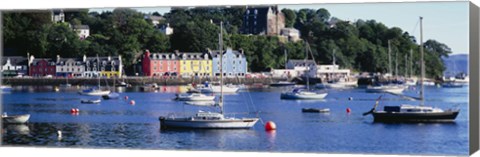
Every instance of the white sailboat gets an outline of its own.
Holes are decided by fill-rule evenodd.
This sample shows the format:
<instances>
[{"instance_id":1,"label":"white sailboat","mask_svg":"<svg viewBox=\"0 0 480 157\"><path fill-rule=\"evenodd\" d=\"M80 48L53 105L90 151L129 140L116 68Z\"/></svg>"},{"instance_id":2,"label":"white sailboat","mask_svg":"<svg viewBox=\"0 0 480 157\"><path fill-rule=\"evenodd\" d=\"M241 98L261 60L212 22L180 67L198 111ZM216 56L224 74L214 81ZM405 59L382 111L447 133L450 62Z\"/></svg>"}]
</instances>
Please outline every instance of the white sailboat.
<instances>
[{"instance_id":1,"label":"white sailboat","mask_svg":"<svg viewBox=\"0 0 480 157\"><path fill-rule=\"evenodd\" d=\"M212 112L198 111L195 115L186 117L178 117L172 116L162 117L164 116L159 117L160 125L162 129L173 128L179 128L202 129L248 129L254 126L259 119L260 118L241 118L227 117L224 115L223 88L223 75L220 75L220 93L221 93L218 104L215 104L214 107L219 107L221 112ZM223 25L221 22L221 32L219 36L220 40L219 39L220 52L223 48L223 33ZM223 68L222 63L223 53L220 53L220 73L223 73Z\"/></svg>"},{"instance_id":2,"label":"white sailboat","mask_svg":"<svg viewBox=\"0 0 480 157\"><path fill-rule=\"evenodd\" d=\"M281 93L280 98L283 99L323 99L329 94L323 91L318 91L310 90L309 86L310 82L309 83L308 69L308 65L305 73L306 79L306 89L296 88L295 88L291 91L289 91ZM307 61L308 57L308 50L306 50L307 58L306 56L305 61ZM309 48L307 41L306 44L306 49Z\"/></svg>"},{"instance_id":3,"label":"white sailboat","mask_svg":"<svg viewBox=\"0 0 480 157\"><path fill-rule=\"evenodd\" d=\"M378 85L373 86L371 85L367 86L366 91L366 92L373 93L391 93L400 94L408 87L403 84L398 84L388 83L390 84ZM390 55L391 51L390 44L390 40L388 40L389 59L389 72L391 75L391 68ZM395 73L397 73L396 71Z\"/></svg>"},{"instance_id":4,"label":"white sailboat","mask_svg":"<svg viewBox=\"0 0 480 157\"><path fill-rule=\"evenodd\" d=\"M100 76L101 78L100 74L97 75L98 85L97 87L93 87L88 89L79 91L79 94L83 95L96 96L101 96L110 94L110 90L103 90L99 88L101 88L100 83ZM97 64L99 69L100 67L100 63L99 63L100 61L98 57L98 54L97 57Z\"/></svg>"},{"instance_id":5,"label":"white sailboat","mask_svg":"<svg viewBox=\"0 0 480 157\"><path fill-rule=\"evenodd\" d=\"M420 80L421 89L420 92L420 105L412 105L406 104L398 106L384 106L384 111L377 111L376 109L381 98L381 96L377 101L373 108L369 111L363 114L364 116L372 113L375 122L449 122L454 121L457 116L459 112L459 109L452 109L444 110L440 108L429 106L424 106L424 91L423 80ZM420 62L421 66L421 76L423 79L425 75L424 54L423 50L422 23L422 17L420 17L420 33L421 31L420 40L420 46L421 58Z\"/></svg>"},{"instance_id":6,"label":"white sailboat","mask_svg":"<svg viewBox=\"0 0 480 157\"><path fill-rule=\"evenodd\" d=\"M358 84L357 80L350 80L348 75L347 78L342 78L325 82L324 83L322 79L322 83L318 83L315 87L321 89L327 88L338 89L354 88L358 86ZM335 52L335 48L333 51L332 57L333 55L332 65L334 66L336 65L335 60L336 62ZM331 69L334 70L334 68Z\"/></svg>"},{"instance_id":7,"label":"white sailboat","mask_svg":"<svg viewBox=\"0 0 480 157\"><path fill-rule=\"evenodd\" d=\"M213 101L215 98L215 96L211 96L199 93L181 93L176 95L176 100L183 101Z\"/></svg>"}]
</instances>

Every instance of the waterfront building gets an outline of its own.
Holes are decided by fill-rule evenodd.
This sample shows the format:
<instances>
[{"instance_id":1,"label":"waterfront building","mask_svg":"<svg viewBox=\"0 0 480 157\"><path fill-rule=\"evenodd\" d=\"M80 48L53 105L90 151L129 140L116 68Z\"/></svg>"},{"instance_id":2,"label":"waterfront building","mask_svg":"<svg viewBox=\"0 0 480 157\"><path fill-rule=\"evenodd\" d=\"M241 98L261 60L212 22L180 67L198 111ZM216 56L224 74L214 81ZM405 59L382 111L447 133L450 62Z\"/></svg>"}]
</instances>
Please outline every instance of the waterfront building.
<instances>
[{"instance_id":1,"label":"waterfront building","mask_svg":"<svg viewBox=\"0 0 480 157\"><path fill-rule=\"evenodd\" d=\"M65 77L83 77L84 75L85 67L84 63L81 59L73 58L62 58L58 55L57 54L56 67L56 76Z\"/></svg>"},{"instance_id":2,"label":"waterfront building","mask_svg":"<svg viewBox=\"0 0 480 157\"><path fill-rule=\"evenodd\" d=\"M90 30L88 25L75 25L73 26L72 26L74 31L75 31L81 40L83 40L87 38L89 35L90 37Z\"/></svg>"},{"instance_id":3,"label":"waterfront building","mask_svg":"<svg viewBox=\"0 0 480 157\"><path fill-rule=\"evenodd\" d=\"M28 73L28 62L27 58L20 56L3 56L2 59L1 66L2 64L1 71L2 75L5 76L20 76L27 75Z\"/></svg>"},{"instance_id":4,"label":"waterfront building","mask_svg":"<svg viewBox=\"0 0 480 157\"><path fill-rule=\"evenodd\" d=\"M285 17L283 13L278 9L278 6L260 6L250 7L248 5L244 14L243 25L241 32L244 34L263 35L267 35L271 36L280 35L280 30L285 27Z\"/></svg>"},{"instance_id":5,"label":"waterfront building","mask_svg":"<svg viewBox=\"0 0 480 157\"><path fill-rule=\"evenodd\" d=\"M178 58L180 63L179 72L180 76L185 77L194 77L192 76L201 77L208 77L212 76L212 61L208 53L194 52L184 52L180 53L177 51Z\"/></svg>"},{"instance_id":6,"label":"waterfront building","mask_svg":"<svg viewBox=\"0 0 480 157\"><path fill-rule=\"evenodd\" d=\"M245 77L245 76L247 72L247 61L243 50L237 51L230 48L227 48L227 50L223 51L223 76L230 77ZM212 51L214 52L210 52L212 57L213 65L213 66L212 70L213 76L220 76L220 52L218 51Z\"/></svg>"},{"instance_id":7,"label":"waterfront building","mask_svg":"<svg viewBox=\"0 0 480 157\"><path fill-rule=\"evenodd\" d=\"M142 71L144 76L176 76L179 74L180 64L177 55L174 53L150 53L147 49L142 58Z\"/></svg>"},{"instance_id":8,"label":"waterfront building","mask_svg":"<svg viewBox=\"0 0 480 157\"><path fill-rule=\"evenodd\" d=\"M120 77L122 76L122 72L123 66L121 56L115 57L107 56L109 57L88 57L84 56L83 59L85 63L85 68L84 75L82 76L89 77L108 77L106 78L115 77Z\"/></svg>"},{"instance_id":9,"label":"waterfront building","mask_svg":"<svg viewBox=\"0 0 480 157\"><path fill-rule=\"evenodd\" d=\"M28 61L29 63L29 76L39 77L48 76L55 76L56 74L56 63L54 60L45 58L34 58L33 54L29 59Z\"/></svg>"},{"instance_id":10,"label":"waterfront building","mask_svg":"<svg viewBox=\"0 0 480 157\"><path fill-rule=\"evenodd\" d=\"M346 79L350 77L351 70L349 69L341 69L340 70L339 65L318 65L317 68L317 72L316 77L318 78L329 80L335 79L344 78Z\"/></svg>"},{"instance_id":11,"label":"waterfront building","mask_svg":"<svg viewBox=\"0 0 480 157\"><path fill-rule=\"evenodd\" d=\"M292 69L296 72L296 76L305 76L306 73L309 77L316 77L317 72L317 68L316 64L314 60L288 60L287 64L286 69Z\"/></svg>"}]
</instances>

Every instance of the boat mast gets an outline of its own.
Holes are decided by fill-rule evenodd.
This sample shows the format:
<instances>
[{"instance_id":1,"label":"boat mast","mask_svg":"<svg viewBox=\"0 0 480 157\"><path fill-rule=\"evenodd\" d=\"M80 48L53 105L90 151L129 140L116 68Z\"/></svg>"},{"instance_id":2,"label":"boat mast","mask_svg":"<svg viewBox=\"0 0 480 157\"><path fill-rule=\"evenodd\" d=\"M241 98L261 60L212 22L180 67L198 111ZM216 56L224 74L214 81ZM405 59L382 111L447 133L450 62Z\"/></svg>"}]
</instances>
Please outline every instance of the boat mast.
<instances>
[{"instance_id":1,"label":"boat mast","mask_svg":"<svg viewBox=\"0 0 480 157\"><path fill-rule=\"evenodd\" d=\"M391 49L390 45L391 41L389 39L388 42L388 65L389 63L388 68L388 72L391 76L393 73L392 74L391 60Z\"/></svg>"},{"instance_id":2,"label":"boat mast","mask_svg":"<svg viewBox=\"0 0 480 157\"><path fill-rule=\"evenodd\" d=\"M420 16L420 45L421 59L420 64L421 62L421 78L420 82L421 88L420 94L421 104L419 105L423 106L424 104L424 85L423 85L425 74L424 56L423 45L423 28L422 23L423 17Z\"/></svg>"},{"instance_id":3,"label":"boat mast","mask_svg":"<svg viewBox=\"0 0 480 157\"><path fill-rule=\"evenodd\" d=\"M284 49L285 61L285 69L287 69L287 60L288 62L287 58L288 56L287 55L287 51L288 50Z\"/></svg>"},{"instance_id":4,"label":"boat mast","mask_svg":"<svg viewBox=\"0 0 480 157\"><path fill-rule=\"evenodd\" d=\"M309 42L305 41L306 45L305 49L306 53L305 61L304 62L306 66L306 70L305 74L307 82L306 83L306 87L308 91L309 89L309 75L308 77L309 69L309 65L307 64L308 58L308 43Z\"/></svg>"},{"instance_id":5,"label":"boat mast","mask_svg":"<svg viewBox=\"0 0 480 157\"><path fill-rule=\"evenodd\" d=\"M99 91L100 89L100 73L98 73L100 70L100 61L98 55L98 53L96 57L97 57L97 73L98 87Z\"/></svg>"},{"instance_id":6,"label":"boat mast","mask_svg":"<svg viewBox=\"0 0 480 157\"><path fill-rule=\"evenodd\" d=\"M223 21L221 21L220 24L221 30L220 28L219 40L220 58L220 91L221 95L220 96L219 105L221 110L221 114L225 113L224 112L223 103Z\"/></svg>"},{"instance_id":7,"label":"boat mast","mask_svg":"<svg viewBox=\"0 0 480 157\"><path fill-rule=\"evenodd\" d=\"M405 69L403 70L405 70L404 74L404 78L407 78L408 74L408 70L407 66L408 68L407 59L407 55L404 55L405 67L404 65Z\"/></svg>"},{"instance_id":8,"label":"boat mast","mask_svg":"<svg viewBox=\"0 0 480 157\"><path fill-rule=\"evenodd\" d=\"M412 61L413 59L413 51L414 50L410 49L410 61L409 66L410 70L409 68L410 72L410 79L413 75L413 67L412 69L413 65Z\"/></svg>"}]
</instances>

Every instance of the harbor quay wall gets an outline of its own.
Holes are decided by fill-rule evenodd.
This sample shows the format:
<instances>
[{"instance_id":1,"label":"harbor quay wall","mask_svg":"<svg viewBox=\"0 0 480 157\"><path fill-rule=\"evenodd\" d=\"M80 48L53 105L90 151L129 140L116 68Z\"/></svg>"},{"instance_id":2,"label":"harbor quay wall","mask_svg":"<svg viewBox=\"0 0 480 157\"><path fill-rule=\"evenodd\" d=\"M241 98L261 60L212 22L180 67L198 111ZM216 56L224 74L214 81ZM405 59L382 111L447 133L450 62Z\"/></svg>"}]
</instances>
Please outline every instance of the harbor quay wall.
<instances>
[{"instance_id":1,"label":"harbor quay wall","mask_svg":"<svg viewBox=\"0 0 480 157\"><path fill-rule=\"evenodd\" d=\"M13 85L28 85L35 86L50 85L55 86L67 83L74 85L98 85L99 81L102 86L113 86L115 81L116 86L122 81L131 85L135 86L153 83L160 85L187 85L193 83L199 84L206 81L211 82L219 82L221 78L193 78L171 77L134 77L112 78L67 78L60 77L52 78L16 78L2 77L2 84ZM224 84L243 84L248 85L261 84L266 85L280 81L286 81L286 78L275 78L271 77L257 78L242 78L224 78ZM363 78L358 78L358 85L367 85L372 84L371 79ZM304 84L305 82L300 81L293 79L290 81L296 82L300 84ZM309 83L316 83L313 81Z\"/></svg>"},{"instance_id":2,"label":"harbor quay wall","mask_svg":"<svg viewBox=\"0 0 480 157\"><path fill-rule=\"evenodd\" d=\"M8 78L4 77L2 80L2 84L15 85L29 85L33 86L50 85L54 86L68 83L74 85L98 85L99 81L102 86L113 86L115 81L116 86L122 81L126 83L134 86L138 85L142 85L151 83L155 83L159 85L187 85L193 83L199 84L206 81L213 82L218 82L221 80L218 78L190 78L168 77L163 78L145 77L136 77L114 78L100 78L102 79L94 78L31 78ZM260 84L267 84L286 79L268 78L224 78L224 84L243 84L247 85Z\"/></svg>"}]
</instances>

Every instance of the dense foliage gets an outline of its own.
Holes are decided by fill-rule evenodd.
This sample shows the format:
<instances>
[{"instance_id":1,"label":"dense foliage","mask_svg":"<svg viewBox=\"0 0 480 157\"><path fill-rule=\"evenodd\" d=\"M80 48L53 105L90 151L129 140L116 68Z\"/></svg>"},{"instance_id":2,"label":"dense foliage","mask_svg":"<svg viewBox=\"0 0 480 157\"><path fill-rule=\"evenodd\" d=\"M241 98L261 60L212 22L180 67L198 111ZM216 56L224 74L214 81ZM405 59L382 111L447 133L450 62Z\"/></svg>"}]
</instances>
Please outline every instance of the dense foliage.
<instances>
[{"instance_id":1,"label":"dense foliage","mask_svg":"<svg viewBox=\"0 0 480 157\"><path fill-rule=\"evenodd\" d=\"M67 57L90 55L124 55L124 63L130 70L138 61L144 49L148 49L154 52L161 52L178 50L183 51L204 51L208 49L218 49L218 35L220 31L220 22L224 22L224 46L236 49L243 49L246 53L250 71L263 71L273 68L282 68L285 64L285 51L290 59L304 59L306 54L305 40L307 41L314 58L318 64L332 64L333 53L336 58L336 63L342 67L367 72L388 72L388 41L390 40L392 64L392 70L398 65L398 75L404 75L412 59L414 74L419 74L419 47L413 36L397 27L389 28L383 24L372 20L345 21L331 16L327 9L314 10L310 9L292 10L284 8L281 12L285 15L286 27L293 27L300 30L302 41L296 42L286 42L280 38L275 36L245 35L239 33L242 26L245 7L216 7L214 8L174 8L163 16L166 20L161 23L169 23L174 30L173 34L169 36L163 34L145 18L146 14L130 9L116 9L111 12L88 12L88 10L66 10L66 23L51 23L51 12L8 12L3 15L4 27L5 55L17 55L26 56L27 52L38 57L53 57L58 54ZM428 77L434 77L441 76L444 69L441 57L450 55L451 51L447 45L434 40L427 40L424 44L426 67ZM80 24L89 25L91 36L84 40L80 40L77 35L69 26ZM409 57L412 50L413 58Z\"/></svg>"}]
</instances>

